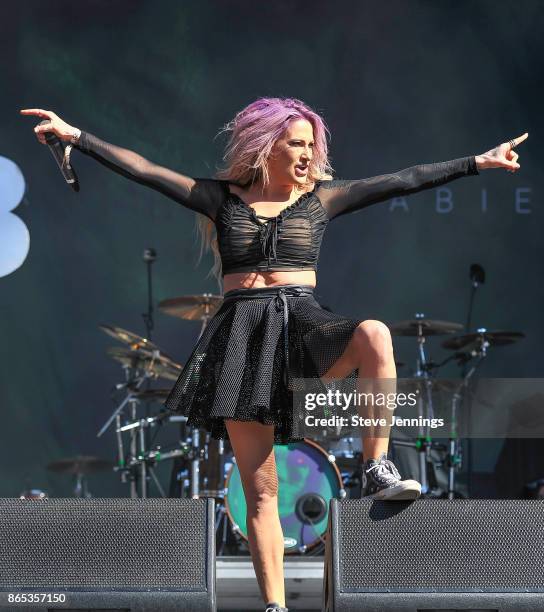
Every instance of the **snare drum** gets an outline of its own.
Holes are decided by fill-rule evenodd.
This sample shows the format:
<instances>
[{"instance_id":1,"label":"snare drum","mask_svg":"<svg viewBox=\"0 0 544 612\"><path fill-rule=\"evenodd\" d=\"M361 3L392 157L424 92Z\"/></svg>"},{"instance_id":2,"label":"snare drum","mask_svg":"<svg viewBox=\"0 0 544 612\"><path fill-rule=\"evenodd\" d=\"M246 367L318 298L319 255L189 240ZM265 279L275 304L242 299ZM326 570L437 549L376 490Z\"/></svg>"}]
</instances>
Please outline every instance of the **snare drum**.
<instances>
[{"instance_id":1,"label":"snare drum","mask_svg":"<svg viewBox=\"0 0 544 612\"><path fill-rule=\"evenodd\" d=\"M326 530L330 499L346 497L341 476L336 464L334 456L328 453L318 444L309 440L284 445L273 445L279 481L278 503L280 520L284 536L285 550L287 554L306 552L320 543ZM247 510L239 470L234 462L226 479L226 494L225 499L227 514L233 526L233 530L247 540L246 514Z\"/></svg>"}]
</instances>

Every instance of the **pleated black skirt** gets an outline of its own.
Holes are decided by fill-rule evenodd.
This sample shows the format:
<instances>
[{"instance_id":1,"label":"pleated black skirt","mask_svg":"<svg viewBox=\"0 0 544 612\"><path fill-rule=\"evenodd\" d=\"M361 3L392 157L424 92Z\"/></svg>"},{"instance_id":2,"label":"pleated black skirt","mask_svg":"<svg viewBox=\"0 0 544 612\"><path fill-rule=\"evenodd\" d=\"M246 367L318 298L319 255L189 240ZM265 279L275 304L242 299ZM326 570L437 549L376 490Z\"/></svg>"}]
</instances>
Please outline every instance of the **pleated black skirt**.
<instances>
[{"instance_id":1,"label":"pleated black skirt","mask_svg":"<svg viewBox=\"0 0 544 612\"><path fill-rule=\"evenodd\" d=\"M312 286L284 285L264 288L233 290L225 294L223 303L202 334L165 403L168 410L188 416L188 426L207 429L215 439L229 439L224 420L255 421L275 426L275 443L285 444L303 439L302 412L293 402L293 379L321 378L343 353L360 321L351 319L326 310L316 301Z\"/></svg>"}]
</instances>

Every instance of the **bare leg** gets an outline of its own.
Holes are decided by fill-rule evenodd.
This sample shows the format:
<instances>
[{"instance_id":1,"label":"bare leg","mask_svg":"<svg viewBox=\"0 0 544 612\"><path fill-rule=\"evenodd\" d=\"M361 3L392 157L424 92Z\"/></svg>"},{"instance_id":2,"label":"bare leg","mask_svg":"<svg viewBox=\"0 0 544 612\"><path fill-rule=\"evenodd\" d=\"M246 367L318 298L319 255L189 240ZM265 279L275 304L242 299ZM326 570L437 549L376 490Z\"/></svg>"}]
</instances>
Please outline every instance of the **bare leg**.
<instances>
[{"instance_id":1,"label":"bare leg","mask_svg":"<svg viewBox=\"0 0 544 612\"><path fill-rule=\"evenodd\" d=\"M254 568L264 602L275 602L285 607L285 594L283 568L284 542L278 511L278 480L273 447L274 426L264 426L257 422L241 422L226 419L225 423L240 473L247 506L247 525L249 545Z\"/></svg>"},{"instance_id":2,"label":"bare leg","mask_svg":"<svg viewBox=\"0 0 544 612\"><path fill-rule=\"evenodd\" d=\"M344 377L358 368L358 391L365 392L381 390L386 393L395 391L396 370L390 333L386 325L378 321L371 320L361 322L354 332L346 349L342 355L322 378L323 380ZM363 445L363 456L365 461L371 458L378 458L380 454L387 451L389 443L390 425L376 429L370 428L361 428L361 434ZM392 411L382 406L367 405L360 408L359 412L362 417L384 417L389 424ZM382 383L378 382L369 390L369 379L382 379Z\"/></svg>"}]
</instances>

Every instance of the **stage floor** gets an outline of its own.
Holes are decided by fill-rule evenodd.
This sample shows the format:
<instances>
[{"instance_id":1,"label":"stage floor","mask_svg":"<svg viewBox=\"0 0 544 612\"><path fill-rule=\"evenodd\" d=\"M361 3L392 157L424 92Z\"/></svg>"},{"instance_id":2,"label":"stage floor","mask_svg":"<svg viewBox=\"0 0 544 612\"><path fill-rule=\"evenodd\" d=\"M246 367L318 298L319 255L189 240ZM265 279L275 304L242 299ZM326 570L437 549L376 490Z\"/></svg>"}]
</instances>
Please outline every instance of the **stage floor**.
<instances>
[{"instance_id":1,"label":"stage floor","mask_svg":"<svg viewBox=\"0 0 544 612\"><path fill-rule=\"evenodd\" d=\"M216 564L217 592L217 606L218 612L234 610L250 610L254 612L264 610L264 606L261 600L255 575L251 561L249 557L218 557ZM285 556L284 563L287 604L290 612L307 611L320 612L322 601L322 588L324 560L322 556L309 557L301 556Z\"/></svg>"}]
</instances>

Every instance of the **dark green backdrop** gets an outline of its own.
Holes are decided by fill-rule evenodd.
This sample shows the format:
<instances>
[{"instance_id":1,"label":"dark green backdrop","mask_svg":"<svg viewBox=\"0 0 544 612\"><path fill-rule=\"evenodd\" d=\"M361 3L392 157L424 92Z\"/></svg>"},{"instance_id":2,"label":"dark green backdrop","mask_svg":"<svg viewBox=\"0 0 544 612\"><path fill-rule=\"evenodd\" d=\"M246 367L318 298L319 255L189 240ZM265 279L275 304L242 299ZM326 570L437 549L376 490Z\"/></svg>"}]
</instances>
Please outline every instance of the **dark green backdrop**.
<instances>
[{"instance_id":1,"label":"dark green backdrop","mask_svg":"<svg viewBox=\"0 0 544 612\"><path fill-rule=\"evenodd\" d=\"M477 298L473 322L481 327L523 330L528 337L517 345L492 352L481 373L487 376L541 376L544 336L541 321L544 306L541 174L543 3L529 0L517 3L486 1L292 2L87 0L77 3L64 1L4 2L1 29L0 154L15 161L24 173L28 193L16 212L31 229L31 250L22 267L0 281L0 394L2 426L0 496L17 495L27 484L43 488L53 495L70 494L70 479L52 476L43 468L48 461L80 453L114 458L113 434L97 441L96 432L113 409L109 390L121 377L121 371L104 353L114 343L96 327L103 321L143 333L142 313L146 306L146 281L142 250L152 245L159 253L154 267L156 299L218 289L208 273L211 257L195 268L198 250L193 213L158 194L118 176L76 151L73 158L83 188L77 196L64 184L47 149L37 143L31 127L38 121L18 116L18 108L37 106L54 110L68 122L188 174L211 176L221 159L223 140L213 140L218 128L258 95L297 96L322 112L332 132L332 161L338 177L357 178L397 170L407 166L479 153L528 130L530 137L520 150L522 170L515 175L495 169L449 184L455 207L448 215L435 212L435 191L410 196L407 211L383 203L330 225L322 250L318 290L321 302L344 314L390 321L411 317L417 310L431 317L464 322L469 289L468 268L475 261L486 267L487 281ZM198 325L157 314L154 340L183 363L198 333ZM127 495L127 490L110 474L90 480L96 495ZM396 341L397 357L412 364L416 356L414 341ZM518 188L529 201L530 214L516 213L515 200ZM493 469L496 454L484 454L476 461L478 469ZM445 357L437 342L428 342L432 358ZM482 191L486 190L488 211L481 211Z\"/></svg>"}]
</instances>

